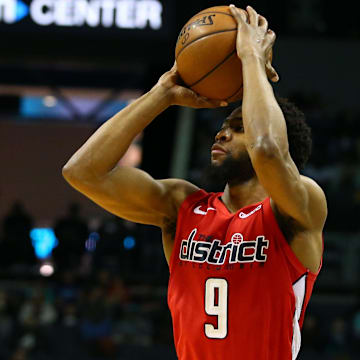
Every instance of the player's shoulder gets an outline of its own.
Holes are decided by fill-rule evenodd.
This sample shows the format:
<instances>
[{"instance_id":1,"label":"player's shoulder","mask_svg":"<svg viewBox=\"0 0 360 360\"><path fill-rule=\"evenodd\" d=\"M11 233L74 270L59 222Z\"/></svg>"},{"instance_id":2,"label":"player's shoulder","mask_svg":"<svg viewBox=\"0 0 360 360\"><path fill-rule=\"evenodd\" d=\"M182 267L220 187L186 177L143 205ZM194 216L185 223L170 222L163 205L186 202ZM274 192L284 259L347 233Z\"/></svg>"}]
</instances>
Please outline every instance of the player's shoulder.
<instances>
[{"instance_id":1,"label":"player's shoulder","mask_svg":"<svg viewBox=\"0 0 360 360\"><path fill-rule=\"evenodd\" d=\"M159 181L165 186L167 195L171 198L175 205L177 209L178 209L186 198L190 195L200 190L200 188L190 182L183 179L172 178L168 179L164 179Z\"/></svg>"},{"instance_id":2,"label":"player's shoulder","mask_svg":"<svg viewBox=\"0 0 360 360\"><path fill-rule=\"evenodd\" d=\"M306 188L311 194L311 195L316 197L319 199L323 199L326 203L326 197L324 191L318 183L313 179L309 177L302 175L301 176L301 180Z\"/></svg>"},{"instance_id":3,"label":"player's shoulder","mask_svg":"<svg viewBox=\"0 0 360 360\"><path fill-rule=\"evenodd\" d=\"M323 226L327 217L328 210L327 207L327 202L326 197L324 191L318 183L313 179L307 176L301 175L301 179L307 191L308 202L307 206L314 220L317 219L319 223Z\"/></svg>"}]
</instances>

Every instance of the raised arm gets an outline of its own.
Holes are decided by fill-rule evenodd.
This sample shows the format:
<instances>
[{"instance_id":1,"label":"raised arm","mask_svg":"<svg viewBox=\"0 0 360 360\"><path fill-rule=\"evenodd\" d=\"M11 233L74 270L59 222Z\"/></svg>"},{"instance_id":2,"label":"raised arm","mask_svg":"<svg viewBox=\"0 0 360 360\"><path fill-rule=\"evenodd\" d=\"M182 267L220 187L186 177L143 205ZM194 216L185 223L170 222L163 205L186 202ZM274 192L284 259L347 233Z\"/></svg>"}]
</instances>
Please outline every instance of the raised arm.
<instances>
[{"instance_id":1,"label":"raised arm","mask_svg":"<svg viewBox=\"0 0 360 360\"><path fill-rule=\"evenodd\" d=\"M243 78L244 86L242 111L244 130L246 136L248 152L259 181L268 193L280 212L295 220L302 228L314 231L322 231L327 213L326 200L323 192L315 182L308 178L301 176L290 155L284 116L275 98L272 87L267 78L265 61L267 53L275 41L275 34L268 28L268 24L265 18L257 14L253 8L247 7L247 11L249 15L249 23L243 12L231 5L231 10L238 22L239 29L237 41L237 50L243 66ZM277 73L273 71L273 79L278 80Z\"/></svg>"},{"instance_id":2,"label":"raised arm","mask_svg":"<svg viewBox=\"0 0 360 360\"><path fill-rule=\"evenodd\" d=\"M107 210L123 218L136 222L155 225L162 227L165 220L177 216L177 204L189 193L196 190L195 186L183 180L172 179L164 180L156 180L142 170L135 168L119 166L118 163L135 137L162 112L171 105L180 105L198 108L205 107L215 107L220 105L220 101L211 101L198 96L192 91L177 84L179 79L175 63L173 68L162 76L154 87L147 93L125 108L101 126L71 158L63 168L63 176L73 187Z\"/></svg>"}]
</instances>

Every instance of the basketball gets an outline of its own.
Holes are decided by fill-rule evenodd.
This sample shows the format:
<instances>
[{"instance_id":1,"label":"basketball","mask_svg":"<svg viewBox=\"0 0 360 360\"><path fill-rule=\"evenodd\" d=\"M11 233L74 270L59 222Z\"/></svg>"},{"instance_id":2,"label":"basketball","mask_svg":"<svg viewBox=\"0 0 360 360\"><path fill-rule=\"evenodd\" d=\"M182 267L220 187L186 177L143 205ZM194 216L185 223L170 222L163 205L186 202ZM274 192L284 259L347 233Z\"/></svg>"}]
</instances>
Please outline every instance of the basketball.
<instances>
[{"instance_id":1,"label":"basketball","mask_svg":"<svg viewBox=\"0 0 360 360\"><path fill-rule=\"evenodd\" d=\"M225 100L229 102L237 100L242 97L242 67L241 62L237 55L236 49L237 23L228 6L217 6L202 10L190 19L181 30L176 43L175 56L179 73L186 86L190 88L197 93L210 99Z\"/></svg>"}]
</instances>

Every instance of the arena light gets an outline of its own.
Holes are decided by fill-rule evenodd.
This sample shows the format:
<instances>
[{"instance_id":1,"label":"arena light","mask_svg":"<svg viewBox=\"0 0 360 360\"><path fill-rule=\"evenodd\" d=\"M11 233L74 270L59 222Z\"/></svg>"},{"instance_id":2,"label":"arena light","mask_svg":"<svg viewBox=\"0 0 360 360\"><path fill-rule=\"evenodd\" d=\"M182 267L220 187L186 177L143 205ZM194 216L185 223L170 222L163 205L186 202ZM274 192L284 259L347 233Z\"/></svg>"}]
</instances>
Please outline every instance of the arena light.
<instances>
[{"instance_id":1,"label":"arena light","mask_svg":"<svg viewBox=\"0 0 360 360\"><path fill-rule=\"evenodd\" d=\"M50 95L43 97L43 102L44 106L52 108L50 107L52 107L56 106L57 102L57 101L56 97Z\"/></svg>"},{"instance_id":2,"label":"arena light","mask_svg":"<svg viewBox=\"0 0 360 360\"><path fill-rule=\"evenodd\" d=\"M133 249L136 245L136 239L132 236L126 236L123 241L124 248L127 250L129 250Z\"/></svg>"},{"instance_id":3,"label":"arena light","mask_svg":"<svg viewBox=\"0 0 360 360\"><path fill-rule=\"evenodd\" d=\"M30 231L30 236L32 240L32 244L35 250L36 256L41 259L44 259L51 256L52 249L58 245L58 241L52 228L35 228Z\"/></svg>"},{"instance_id":4,"label":"arena light","mask_svg":"<svg viewBox=\"0 0 360 360\"><path fill-rule=\"evenodd\" d=\"M70 112L64 101L60 101L55 97L50 95L44 96L39 96L25 95L20 98L20 115L24 118L36 118L34 119L43 118L51 119L53 118L63 120L71 120L74 118L74 114ZM74 107L80 111L84 118L93 111L95 106L101 103L102 99L98 98L82 96L69 96L69 99ZM128 100L118 100L116 99L112 101L108 101L101 111L95 118L91 117L91 121L104 121L122 109L128 104Z\"/></svg>"},{"instance_id":5,"label":"arena light","mask_svg":"<svg viewBox=\"0 0 360 360\"><path fill-rule=\"evenodd\" d=\"M99 233L95 232L91 232L93 233L90 233L88 238L85 243L85 247L87 251L92 252L94 252L96 249L97 243L100 239L100 237Z\"/></svg>"},{"instance_id":6,"label":"arena light","mask_svg":"<svg viewBox=\"0 0 360 360\"><path fill-rule=\"evenodd\" d=\"M47 277L52 276L54 272L54 268L52 264L48 263L45 263L41 265L39 271L42 276Z\"/></svg>"}]
</instances>

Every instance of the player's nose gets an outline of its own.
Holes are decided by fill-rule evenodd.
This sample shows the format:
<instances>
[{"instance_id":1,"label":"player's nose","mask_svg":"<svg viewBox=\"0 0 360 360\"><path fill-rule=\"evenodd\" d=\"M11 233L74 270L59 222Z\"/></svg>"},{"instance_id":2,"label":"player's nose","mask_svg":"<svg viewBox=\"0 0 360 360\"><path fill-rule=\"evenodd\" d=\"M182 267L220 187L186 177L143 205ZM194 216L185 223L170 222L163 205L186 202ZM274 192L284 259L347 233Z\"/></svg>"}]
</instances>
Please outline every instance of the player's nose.
<instances>
[{"instance_id":1,"label":"player's nose","mask_svg":"<svg viewBox=\"0 0 360 360\"><path fill-rule=\"evenodd\" d=\"M221 129L215 136L215 141L218 142L225 142L230 140L231 138L231 130L230 132L229 128L223 128L225 129Z\"/></svg>"}]
</instances>

